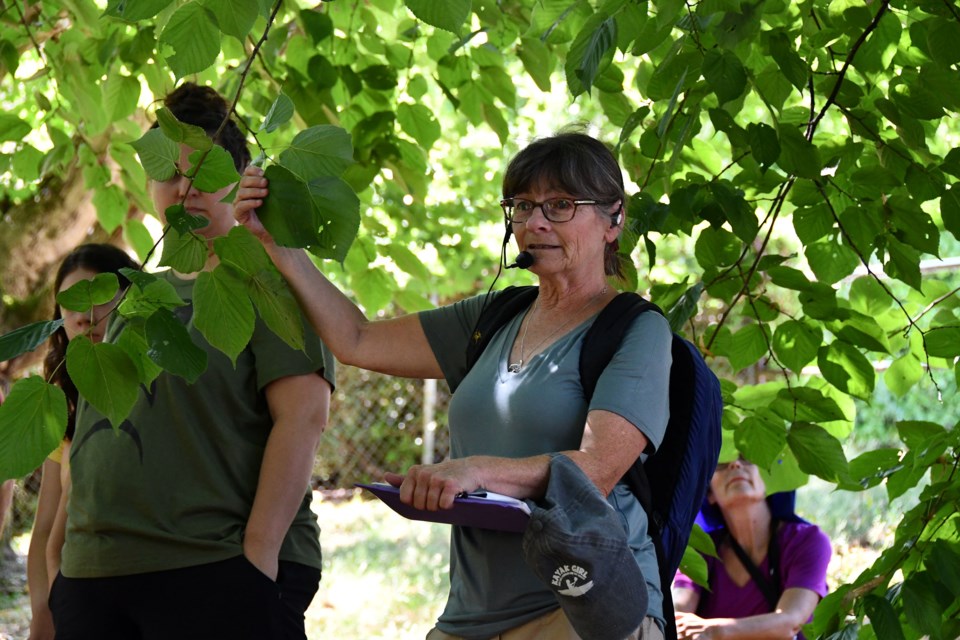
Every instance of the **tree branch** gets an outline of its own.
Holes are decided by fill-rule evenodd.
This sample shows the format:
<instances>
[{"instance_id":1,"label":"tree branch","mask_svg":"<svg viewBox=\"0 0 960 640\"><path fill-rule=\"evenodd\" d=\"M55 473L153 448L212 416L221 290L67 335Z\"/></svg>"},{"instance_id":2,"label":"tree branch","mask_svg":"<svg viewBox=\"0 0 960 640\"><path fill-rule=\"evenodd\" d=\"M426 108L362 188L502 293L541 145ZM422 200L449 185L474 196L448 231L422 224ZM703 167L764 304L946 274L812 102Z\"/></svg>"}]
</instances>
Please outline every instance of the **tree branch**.
<instances>
[{"instance_id":1,"label":"tree branch","mask_svg":"<svg viewBox=\"0 0 960 640\"><path fill-rule=\"evenodd\" d=\"M828 110L835 102L846 74L856 54L867 38L877 27L882 16L889 8L889 0L881 0L880 7L872 21L859 37L849 52L839 73L835 85L818 115L808 124L806 140L812 141L816 129Z\"/></svg>"}]
</instances>

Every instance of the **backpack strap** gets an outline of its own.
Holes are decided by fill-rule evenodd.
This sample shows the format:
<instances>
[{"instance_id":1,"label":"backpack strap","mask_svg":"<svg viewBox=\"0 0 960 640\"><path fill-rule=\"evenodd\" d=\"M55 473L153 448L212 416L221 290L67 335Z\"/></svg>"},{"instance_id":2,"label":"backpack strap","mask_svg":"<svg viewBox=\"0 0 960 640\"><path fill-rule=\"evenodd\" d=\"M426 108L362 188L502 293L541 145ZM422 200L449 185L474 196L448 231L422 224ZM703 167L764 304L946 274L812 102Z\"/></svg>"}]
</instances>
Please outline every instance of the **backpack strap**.
<instances>
[{"instance_id":1,"label":"backpack strap","mask_svg":"<svg viewBox=\"0 0 960 640\"><path fill-rule=\"evenodd\" d=\"M511 286L503 290L494 298L487 300L478 318L466 349L466 364L464 375L471 369L498 330L513 318L531 305L538 295L540 289L536 286ZM455 391L455 386L451 391Z\"/></svg>"},{"instance_id":2,"label":"backpack strap","mask_svg":"<svg viewBox=\"0 0 960 640\"><path fill-rule=\"evenodd\" d=\"M779 542L777 537L779 520L772 518L770 528L770 539L768 545L768 572L767 576L756 566L750 557L736 540L733 535L727 532L726 537L734 552L764 596L771 612L775 611L781 594L780 581L780 563Z\"/></svg>"}]
</instances>

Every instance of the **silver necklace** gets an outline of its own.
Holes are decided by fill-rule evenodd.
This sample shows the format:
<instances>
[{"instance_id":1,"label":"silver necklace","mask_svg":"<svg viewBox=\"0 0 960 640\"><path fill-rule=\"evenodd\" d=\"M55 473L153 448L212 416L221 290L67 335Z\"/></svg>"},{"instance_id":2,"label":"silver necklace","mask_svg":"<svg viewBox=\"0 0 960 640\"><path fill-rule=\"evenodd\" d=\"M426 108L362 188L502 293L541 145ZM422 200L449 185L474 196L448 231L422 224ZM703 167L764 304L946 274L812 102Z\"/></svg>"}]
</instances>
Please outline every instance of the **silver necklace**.
<instances>
[{"instance_id":1,"label":"silver necklace","mask_svg":"<svg viewBox=\"0 0 960 640\"><path fill-rule=\"evenodd\" d=\"M520 372L524 364L525 338L530 325L533 323L533 317L538 309L539 296L535 301L532 309L529 314L530 320L528 320L521 335L519 358L517 362L508 364L508 372L515 374ZM540 341L531 349L531 353L536 353L536 350L559 332L569 326L576 319L577 315L573 315L571 319L561 325ZM606 285L602 290L594 296L585 308L590 309L601 296L605 294L607 290Z\"/></svg>"}]
</instances>

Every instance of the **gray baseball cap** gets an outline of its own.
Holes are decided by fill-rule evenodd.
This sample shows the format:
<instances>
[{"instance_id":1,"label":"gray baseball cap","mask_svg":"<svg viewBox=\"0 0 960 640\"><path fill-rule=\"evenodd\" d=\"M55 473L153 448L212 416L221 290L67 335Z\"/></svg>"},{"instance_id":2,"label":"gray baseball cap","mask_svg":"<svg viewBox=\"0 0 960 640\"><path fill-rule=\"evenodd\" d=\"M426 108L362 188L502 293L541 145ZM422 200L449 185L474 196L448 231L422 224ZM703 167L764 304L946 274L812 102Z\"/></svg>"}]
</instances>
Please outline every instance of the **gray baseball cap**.
<instances>
[{"instance_id":1,"label":"gray baseball cap","mask_svg":"<svg viewBox=\"0 0 960 640\"><path fill-rule=\"evenodd\" d=\"M646 581L627 542L626 530L621 518L593 483L571 459L561 454L554 454L550 463L550 474L546 492L543 499L527 501L531 509L531 519L524 533L522 543L526 562L538 578L553 591L571 624L583 640L621 640L634 632L640 625L647 612L648 600Z\"/></svg>"}]
</instances>

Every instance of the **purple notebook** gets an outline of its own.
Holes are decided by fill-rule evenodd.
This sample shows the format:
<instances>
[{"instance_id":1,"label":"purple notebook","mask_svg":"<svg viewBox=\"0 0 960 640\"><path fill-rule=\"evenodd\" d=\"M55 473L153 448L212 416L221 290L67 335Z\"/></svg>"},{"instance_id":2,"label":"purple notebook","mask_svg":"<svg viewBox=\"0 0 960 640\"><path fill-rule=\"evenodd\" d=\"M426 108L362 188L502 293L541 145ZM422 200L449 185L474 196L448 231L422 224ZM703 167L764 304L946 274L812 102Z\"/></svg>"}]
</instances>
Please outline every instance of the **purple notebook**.
<instances>
[{"instance_id":1,"label":"purple notebook","mask_svg":"<svg viewBox=\"0 0 960 640\"><path fill-rule=\"evenodd\" d=\"M530 516L530 510L527 504L520 500L491 492L479 492L456 498L451 509L432 511L417 509L400 501L398 488L386 483L358 484L355 485L371 492L399 514L409 519L436 522L460 526L474 527L509 532L522 533L525 529Z\"/></svg>"}]
</instances>

